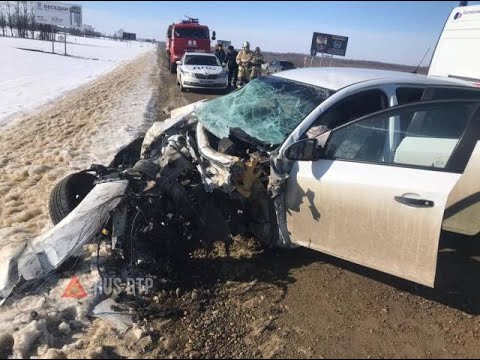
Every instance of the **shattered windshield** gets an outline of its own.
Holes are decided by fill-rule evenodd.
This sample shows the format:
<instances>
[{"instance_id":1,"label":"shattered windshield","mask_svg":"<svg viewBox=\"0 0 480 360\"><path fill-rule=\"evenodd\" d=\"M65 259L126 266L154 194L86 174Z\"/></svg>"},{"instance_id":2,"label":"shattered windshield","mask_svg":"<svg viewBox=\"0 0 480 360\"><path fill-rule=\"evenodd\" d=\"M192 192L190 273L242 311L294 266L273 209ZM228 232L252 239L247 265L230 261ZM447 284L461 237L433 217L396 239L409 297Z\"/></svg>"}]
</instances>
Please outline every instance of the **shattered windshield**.
<instances>
[{"instance_id":1,"label":"shattered windshield","mask_svg":"<svg viewBox=\"0 0 480 360\"><path fill-rule=\"evenodd\" d=\"M269 76L253 80L243 88L230 94L204 103L196 109L196 114L200 122L204 125L206 129L219 138L229 137L230 131L238 127L247 134L263 143L274 145L280 145L308 114L332 94L330 90L274 76Z\"/></svg>"}]
</instances>

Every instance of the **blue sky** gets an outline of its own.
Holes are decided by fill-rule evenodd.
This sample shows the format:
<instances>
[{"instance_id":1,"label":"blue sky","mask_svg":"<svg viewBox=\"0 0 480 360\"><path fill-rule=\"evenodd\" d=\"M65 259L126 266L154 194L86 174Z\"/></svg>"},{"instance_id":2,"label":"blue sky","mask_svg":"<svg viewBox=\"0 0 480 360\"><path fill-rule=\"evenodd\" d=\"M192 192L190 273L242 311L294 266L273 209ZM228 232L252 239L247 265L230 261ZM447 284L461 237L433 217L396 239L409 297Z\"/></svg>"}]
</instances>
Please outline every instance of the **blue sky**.
<instances>
[{"instance_id":1,"label":"blue sky","mask_svg":"<svg viewBox=\"0 0 480 360\"><path fill-rule=\"evenodd\" d=\"M430 57L446 19L453 8L457 6L460 1L432 1L366 2L344 1L301 2L296 1L278 2L225 1L219 2L158 1L154 2L138 1L134 2L98 1L72 1L83 5L84 23L92 25L99 30L110 33L121 28L129 32L136 32L138 37L146 37L164 40L168 24L181 19L186 15L199 18L201 22L217 32L217 39L231 40L237 48L243 41L248 40L254 46L259 46L266 51L293 52L308 53L313 31L349 36L349 43L346 58L382 61L417 65L429 47ZM470 4L480 4L480 1L471 1Z\"/></svg>"}]
</instances>

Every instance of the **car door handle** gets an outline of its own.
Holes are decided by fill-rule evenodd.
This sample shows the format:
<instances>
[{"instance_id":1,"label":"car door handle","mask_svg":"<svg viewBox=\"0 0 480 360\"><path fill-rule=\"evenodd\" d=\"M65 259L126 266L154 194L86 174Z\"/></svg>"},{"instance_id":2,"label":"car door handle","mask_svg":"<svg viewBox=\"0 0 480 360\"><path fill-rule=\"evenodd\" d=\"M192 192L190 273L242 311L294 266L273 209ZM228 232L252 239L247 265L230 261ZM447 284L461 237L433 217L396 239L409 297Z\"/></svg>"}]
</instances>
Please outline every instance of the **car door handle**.
<instances>
[{"instance_id":1,"label":"car door handle","mask_svg":"<svg viewBox=\"0 0 480 360\"><path fill-rule=\"evenodd\" d=\"M394 199L398 202L405 205L413 207L417 207L428 208L434 207L434 202L430 200L424 199L411 198L406 196L395 196Z\"/></svg>"}]
</instances>

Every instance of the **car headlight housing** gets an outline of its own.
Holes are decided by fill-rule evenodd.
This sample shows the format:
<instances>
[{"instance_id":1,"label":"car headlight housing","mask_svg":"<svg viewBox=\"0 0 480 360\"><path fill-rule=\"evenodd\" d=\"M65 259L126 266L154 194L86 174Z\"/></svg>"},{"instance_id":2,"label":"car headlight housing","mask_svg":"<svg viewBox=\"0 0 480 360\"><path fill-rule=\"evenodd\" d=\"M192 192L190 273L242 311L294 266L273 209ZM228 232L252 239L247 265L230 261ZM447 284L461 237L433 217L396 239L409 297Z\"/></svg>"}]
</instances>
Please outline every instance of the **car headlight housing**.
<instances>
[{"instance_id":1,"label":"car headlight housing","mask_svg":"<svg viewBox=\"0 0 480 360\"><path fill-rule=\"evenodd\" d=\"M182 75L186 77L194 78L195 77L193 72L183 71L182 70Z\"/></svg>"},{"instance_id":2,"label":"car headlight housing","mask_svg":"<svg viewBox=\"0 0 480 360\"><path fill-rule=\"evenodd\" d=\"M221 73L220 73L218 77L221 78L226 78L227 76L227 72L223 72Z\"/></svg>"}]
</instances>

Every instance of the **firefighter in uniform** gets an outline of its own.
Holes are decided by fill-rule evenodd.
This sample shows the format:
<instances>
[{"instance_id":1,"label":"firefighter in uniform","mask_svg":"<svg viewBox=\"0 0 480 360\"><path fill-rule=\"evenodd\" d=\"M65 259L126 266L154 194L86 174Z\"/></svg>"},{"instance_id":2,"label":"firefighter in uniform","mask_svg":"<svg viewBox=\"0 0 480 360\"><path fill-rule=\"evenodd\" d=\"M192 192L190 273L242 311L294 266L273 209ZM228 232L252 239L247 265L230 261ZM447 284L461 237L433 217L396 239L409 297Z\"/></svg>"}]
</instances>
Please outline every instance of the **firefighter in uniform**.
<instances>
[{"instance_id":1,"label":"firefighter in uniform","mask_svg":"<svg viewBox=\"0 0 480 360\"><path fill-rule=\"evenodd\" d=\"M236 61L239 67L238 76L240 83L239 85L242 86L249 81L252 68L253 53L250 49L250 45L249 42L245 42L242 49L237 56Z\"/></svg>"},{"instance_id":2,"label":"firefighter in uniform","mask_svg":"<svg viewBox=\"0 0 480 360\"><path fill-rule=\"evenodd\" d=\"M262 73L262 64L265 64L265 61L263 55L261 52L259 47L256 47L253 55L252 64L252 69L251 73L250 80L252 80L256 78L261 77Z\"/></svg>"}]
</instances>

